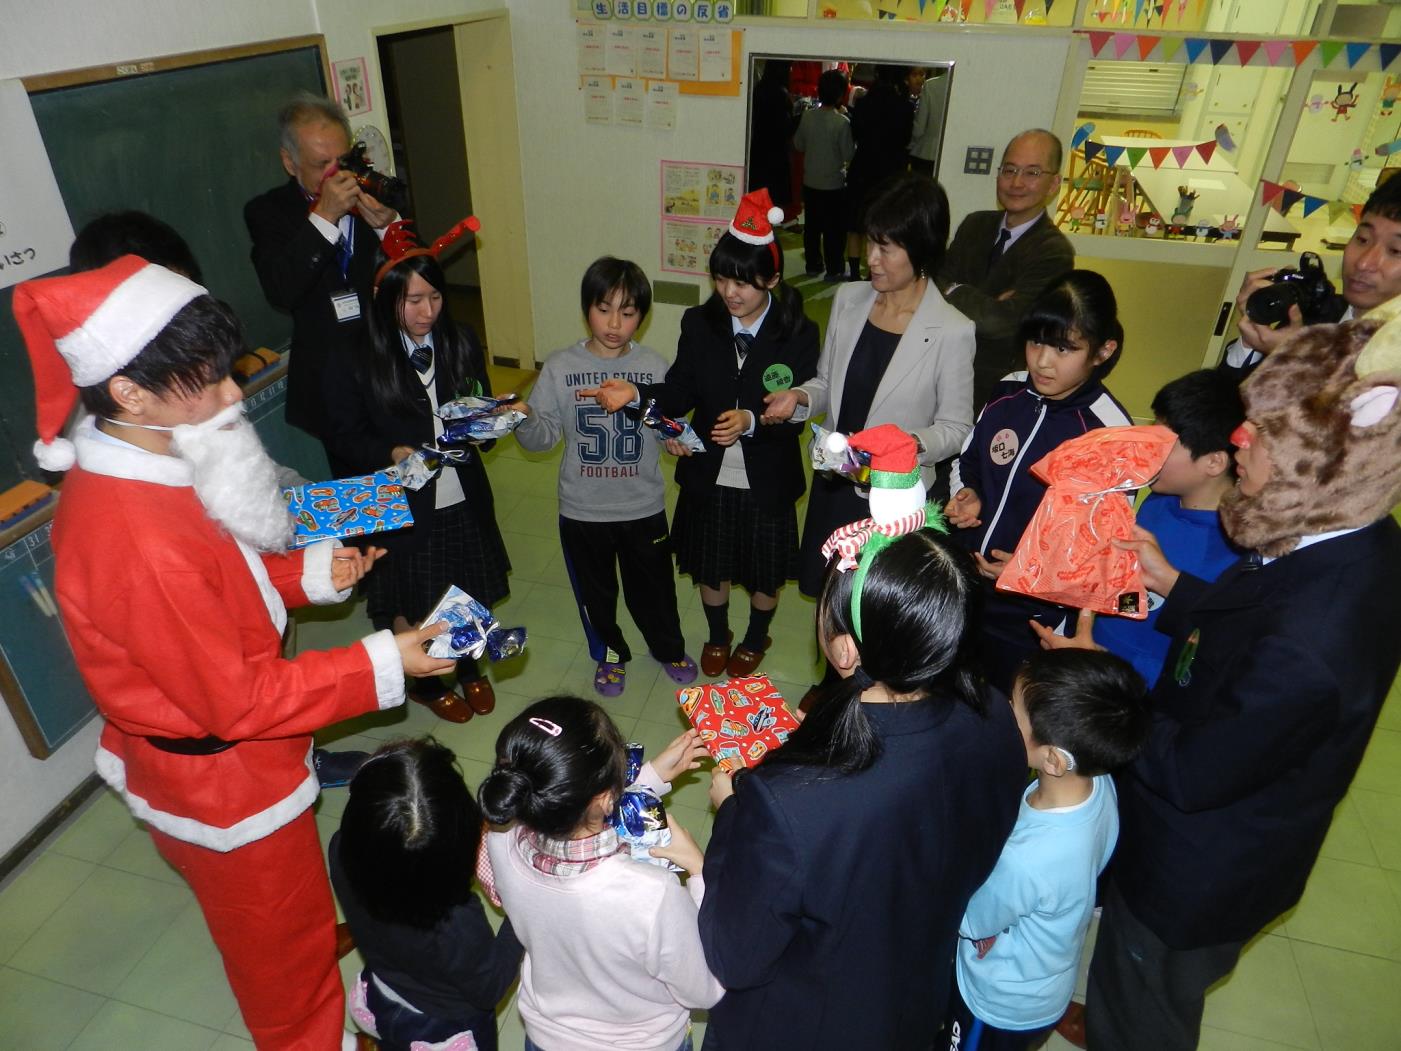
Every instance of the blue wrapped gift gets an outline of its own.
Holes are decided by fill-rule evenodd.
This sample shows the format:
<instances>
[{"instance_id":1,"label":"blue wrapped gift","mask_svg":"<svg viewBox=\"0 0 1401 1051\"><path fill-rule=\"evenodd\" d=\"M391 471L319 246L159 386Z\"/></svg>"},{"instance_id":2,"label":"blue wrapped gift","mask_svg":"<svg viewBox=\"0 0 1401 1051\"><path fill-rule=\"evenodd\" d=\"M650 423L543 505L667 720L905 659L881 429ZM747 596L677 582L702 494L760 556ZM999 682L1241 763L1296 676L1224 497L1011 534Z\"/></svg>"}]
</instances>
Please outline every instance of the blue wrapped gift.
<instances>
[{"instance_id":1,"label":"blue wrapped gift","mask_svg":"<svg viewBox=\"0 0 1401 1051\"><path fill-rule=\"evenodd\" d=\"M350 538L395 530L414 525L403 487L388 472L380 471L373 474L308 484L284 490L294 522L294 532L290 547L295 550L323 540Z\"/></svg>"}]
</instances>

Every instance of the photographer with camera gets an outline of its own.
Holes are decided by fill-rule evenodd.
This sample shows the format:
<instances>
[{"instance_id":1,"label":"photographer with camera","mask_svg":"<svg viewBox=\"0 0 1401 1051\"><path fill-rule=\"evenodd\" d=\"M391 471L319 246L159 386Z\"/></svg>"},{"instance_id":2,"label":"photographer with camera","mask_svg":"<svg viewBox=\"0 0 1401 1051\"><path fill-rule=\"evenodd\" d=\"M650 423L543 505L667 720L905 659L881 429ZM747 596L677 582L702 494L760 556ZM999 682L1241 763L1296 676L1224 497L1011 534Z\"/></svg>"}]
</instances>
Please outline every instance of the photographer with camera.
<instances>
[{"instance_id":1,"label":"photographer with camera","mask_svg":"<svg viewBox=\"0 0 1401 1051\"><path fill-rule=\"evenodd\" d=\"M286 414L288 422L324 440L332 407L325 404L322 377L328 369L342 366L364 329L379 242L388 224L399 217L394 205L372 194L369 187L387 194L402 188L403 183L369 169L360 146L353 150L348 120L340 106L329 99L302 92L280 110L281 159L289 181L247 202L243 215L252 239L251 259L268 302L293 317ZM328 451L332 473L346 473Z\"/></svg>"},{"instance_id":2,"label":"photographer with camera","mask_svg":"<svg viewBox=\"0 0 1401 1051\"><path fill-rule=\"evenodd\" d=\"M1379 184L1364 205L1359 224L1343 252L1340 296L1315 265L1318 256L1305 252L1298 269L1267 268L1248 273L1236 300L1240 338L1228 344L1220 367L1244 379L1262 360L1308 324L1349 320L1401 293L1401 177Z\"/></svg>"}]
</instances>

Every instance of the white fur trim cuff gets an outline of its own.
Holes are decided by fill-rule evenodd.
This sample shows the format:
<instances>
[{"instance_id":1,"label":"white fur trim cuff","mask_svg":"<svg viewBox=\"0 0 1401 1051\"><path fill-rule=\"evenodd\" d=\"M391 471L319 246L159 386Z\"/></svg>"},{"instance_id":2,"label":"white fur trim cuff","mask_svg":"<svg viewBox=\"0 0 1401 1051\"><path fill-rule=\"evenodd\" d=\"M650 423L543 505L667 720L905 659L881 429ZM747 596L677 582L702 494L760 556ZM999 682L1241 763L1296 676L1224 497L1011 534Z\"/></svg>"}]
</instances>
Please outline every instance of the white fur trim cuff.
<instances>
[{"instance_id":1,"label":"white fur trim cuff","mask_svg":"<svg viewBox=\"0 0 1401 1051\"><path fill-rule=\"evenodd\" d=\"M287 796L265 809L227 827L209 825L192 818L157 810L147 800L128 791L123 760L100 745L94 759L97 774L121 796L134 816L176 839L220 852L228 852L263 838L284 827L315 803L321 792L308 752L308 776Z\"/></svg>"},{"instance_id":2,"label":"white fur trim cuff","mask_svg":"<svg viewBox=\"0 0 1401 1051\"><path fill-rule=\"evenodd\" d=\"M402 660L393 634L386 629L365 637L361 640L371 660L374 671L378 705L381 710L401 706L405 700L405 686Z\"/></svg>"},{"instance_id":3,"label":"white fur trim cuff","mask_svg":"<svg viewBox=\"0 0 1401 1051\"><path fill-rule=\"evenodd\" d=\"M336 591L330 577L334 551L342 546L339 541L324 541L309 546L304 550L301 586L309 601L318 605L327 605L341 602L349 597L353 588Z\"/></svg>"}]
</instances>

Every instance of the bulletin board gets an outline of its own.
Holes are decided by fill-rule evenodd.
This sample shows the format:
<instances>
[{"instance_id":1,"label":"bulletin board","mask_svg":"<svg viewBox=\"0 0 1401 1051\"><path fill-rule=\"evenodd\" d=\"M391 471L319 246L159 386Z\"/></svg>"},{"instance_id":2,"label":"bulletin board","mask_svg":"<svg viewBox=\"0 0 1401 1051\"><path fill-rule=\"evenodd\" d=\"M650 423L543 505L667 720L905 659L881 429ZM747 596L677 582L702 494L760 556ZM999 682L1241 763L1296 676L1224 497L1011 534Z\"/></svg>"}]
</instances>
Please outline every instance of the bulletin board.
<instances>
[{"instance_id":1,"label":"bulletin board","mask_svg":"<svg viewBox=\"0 0 1401 1051\"><path fill-rule=\"evenodd\" d=\"M708 260L714 245L727 230L744 190L744 167L739 165L669 160L660 163L660 224L661 237L660 270L708 277Z\"/></svg>"}]
</instances>

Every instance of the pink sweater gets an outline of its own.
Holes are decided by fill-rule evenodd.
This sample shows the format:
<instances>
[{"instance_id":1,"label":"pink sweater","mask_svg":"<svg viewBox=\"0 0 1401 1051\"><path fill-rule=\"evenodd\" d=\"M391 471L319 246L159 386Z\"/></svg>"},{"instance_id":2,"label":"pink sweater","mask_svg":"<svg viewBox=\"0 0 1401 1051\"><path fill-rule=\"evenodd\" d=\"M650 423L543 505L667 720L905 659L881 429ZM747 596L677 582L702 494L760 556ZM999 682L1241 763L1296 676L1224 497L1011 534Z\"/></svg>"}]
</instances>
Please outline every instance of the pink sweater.
<instances>
[{"instance_id":1,"label":"pink sweater","mask_svg":"<svg viewBox=\"0 0 1401 1051\"><path fill-rule=\"evenodd\" d=\"M674 1051L686 1032L690 1008L709 1008L724 991L707 969L698 933L697 914L704 887L700 878L692 877L685 888L671 872L618 855L607 859L588 872L568 878L550 877L534 869L518 849L519 828L488 834L487 845L500 899L526 952L521 972L519 1007L529 1038L550 1051Z\"/></svg>"}]
</instances>

